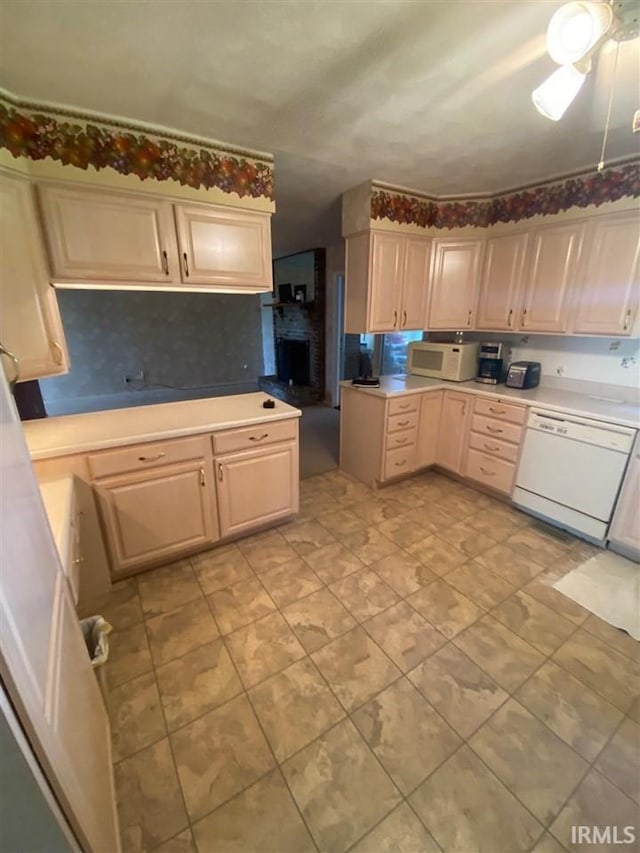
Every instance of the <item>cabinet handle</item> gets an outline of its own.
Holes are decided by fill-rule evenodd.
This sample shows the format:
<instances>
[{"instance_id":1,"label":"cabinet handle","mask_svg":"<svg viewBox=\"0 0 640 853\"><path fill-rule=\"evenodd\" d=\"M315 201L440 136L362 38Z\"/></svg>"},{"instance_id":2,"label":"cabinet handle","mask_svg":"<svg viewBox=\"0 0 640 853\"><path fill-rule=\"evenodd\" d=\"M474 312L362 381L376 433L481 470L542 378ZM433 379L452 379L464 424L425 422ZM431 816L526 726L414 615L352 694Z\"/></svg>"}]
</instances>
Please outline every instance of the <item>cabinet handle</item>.
<instances>
[{"instance_id":1,"label":"cabinet handle","mask_svg":"<svg viewBox=\"0 0 640 853\"><path fill-rule=\"evenodd\" d=\"M404 459L402 460L394 463L394 464L396 467L400 467L405 464L406 464L406 459Z\"/></svg>"},{"instance_id":2,"label":"cabinet handle","mask_svg":"<svg viewBox=\"0 0 640 853\"><path fill-rule=\"evenodd\" d=\"M13 362L14 370L14 377L8 381L10 391L14 390L15 386L19 379L20 375L20 371L19 360L12 352L8 350L0 344L0 355L3 355L7 357Z\"/></svg>"},{"instance_id":3,"label":"cabinet handle","mask_svg":"<svg viewBox=\"0 0 640 853\"><path fill-rule=\"evenodd\" d=\"M398 426L406 426L409 424L409 420L404 421L398 422Z\"/></svg>"},{"instance_id":4,"label":"cabinet handle","mask_svg":"<svg viewBox=\"0 0 640 853\"><path fill-rule=\"evenodd\" d=\"M402 322L403 327L406 327L407 321L407 311L405 310L403 310L403 324Z\"/></svg>"},{"instance_id":5,"label":"cabinet handle","mask_svg":"<svg viewBox=\"0 0 640 853\"><path fill-rule=\"evenodd\" d=\"M188 278L190 274L189 272L188 257L186 252L183 253L184 267L184 273L186 278Z\"/></svg>"},{"instance_id":6,"label":"cabinet handle","mask_svg":"<svg viewBox=\"0 0 640 853\"><path fill-rule=\"evenodd\" d=\"M163 266L164 275L169 276L169 265L167 252L164 249L162 252Z\"/></svg>"},{"instance_id":7,"label":"cabinet handle","mask_svg":"<svg viewBox=\"0 0 640 853\"><path fill-rule=\"evenodd\" d=\"M206 484L205 475L205 471L203 466L200 469L200 484L203 488Z\"/></svg>"},{"instance_id":8,"label":"cabinet handle","mask_svg":"<svg viewBox=\"0 0 640 853\"><path fill-rule=\"evenodd\" d=\"M145 463L155 461L162 458L166 455L163 451L153 456L139 456L138 459L141 462Z\"/></svg>"},{"instance_id":9,"label":"cabinet handle","mask_svg":"<svg viewBox=\"0 0 640 853\"><path fill-rule=\"evenodd\" d=\"M506 414L506 410L500 409L496 409L491 406L489 406L489 411L495 414Z\"/></svg>"},{"instance_id":10,"label":"cabinet handle","mask_svg":"<svg viewBox=\"0 0 640 853\"><path fill-rule=\"evenodd\" d=\"M249 441L255 441L253 442L261 441L268 437L269 433L265 433L259 436L249 436Z\"/></svg>"},{"instance_id":11,"label":"cabinet handle","mask_svg":"<svg viewBox=\"0 0 640 853\"><path fill-rule=\"evenodd\" d=\"M494 476L495 472L484 468L483 466L479 466L482 473L489 476Z\"/></svg>"},{"instance_id":12,"label":"cabinet handle","mask_svg":"<svg viewBox=\"0 0 640 853\"><path fill-rule=\"evenodd\" d=\"M522 313L521 324L524 327L526 324L527 313L527 309L525 308Z\"/></svg>"},{"instance_id":13,"label":"cabinet handle","mask_svg":"<svg viewBox=\"0 0 640 853\"><path fill-rule=\"evenodd\" d=\"M508 322L507 324L509 328L512 326L513 309L510 309L508 316Z\"/></svg>"},{"instance_id":14,"label":"cabinet handle","mask_svg":"<svg viewBox=\"0 0 640 853\"><path fill-rule=\"evenodd\" d=\"M72 561L73 565L79 565L83 563L84 562L84 558L83 556L79 556Z\"/></svg>"},{"instance_id":15,"label":"cabinet handle","mask_svg":"<svg viewBox=\"0 0 640 853\"><path fill-rule=\"evenodd\" d=\"M61 345L56 341L51 341L51 347L53 359L56 364L61 365L63 362L63 351Z\"/></svg>"},{"instance_id":16,"label":"cabinet handle","mask_svg":"<svg viewBox=\"0 0 640 853\"><path fill-rule=\"evenodd\" d=\"M495 452L499 451L500 447L498 446L493 446L486 443L484 443L484 446L486 450Z\"/></svg>"},{"instance_id":17,"label":"cabinet handle","mask_svg":"<svg viewBox=\"0 0 640 853\"><path fill-rule=\"evenodd\" d=\"M632 310L628 309L625 314L625 318L623 328L624 331L627 331L629 327L629 324L631 316L631 311Z\"/></svg>"},{"instance_id":18,"label":"cabinet handle","mask_svg":"<svg viewBox=\"0 0 640 853\"><path fill-rule=\"evenodd\" d=\"M463 417L466 413L466 401L467 400L463 401L462 413Z\"/></svg>"},{"instance_id":19,"label":"cabinet handle","mask_svg":"<svg viewBox=\"0 0 640 853\"><path fill-rule=\"evenodd\" d=\"M218 463L218 479L221 483L223 480L223 467L222 463Z\"/></svg>"},{"instance_id":20,"label":"cabinet handle","mask_svg":"<svg viewBox=\"0 0 640 853\"><path fill-rule=\"evenodd\" d=\"M394 315L393 326L395 328L397 324L397 311L394 311Z\"/></svg>"},{"instance_id":21,"label":"cabinet handle","mask_svg":"<svg viewBox=\"0 0 640 853\"><path fill-rule=\"evenodd\" d=\"M471 326L472 311L471 308L468 312L467 326Z\"/></svg>"},{"instance_id":22,"label":"cabinet handle","mask_svg":"<svg viewBox=\"0 0 640 853\"><path fill-rule=\"evenodd\" d=\"M406 437L404 438L396 438L395 441L396 445L400 445L399 446L403 445L407 443L408 439Z\"/></svg>"},{"instance_id":23,"label":"cabinet handle","mask_svg":"<svg viewBox=\"0 0 640 853\"><path fill-rule=\"evenodd\" d=\"M398 408L405 410L409 408L410 406L409 402L404 404L399 404Z\"/></svg>"},{"instance_id":24,"label":"cabinet handle","mask_svg":"<svg viewBox=\"0 0 640 853\"><path fill-rule=\"evenodd\" d=\"M486 428L489 432L498 434L503 432L504 430L500 428L488 426Z\"/></svg>"}]
</instances>

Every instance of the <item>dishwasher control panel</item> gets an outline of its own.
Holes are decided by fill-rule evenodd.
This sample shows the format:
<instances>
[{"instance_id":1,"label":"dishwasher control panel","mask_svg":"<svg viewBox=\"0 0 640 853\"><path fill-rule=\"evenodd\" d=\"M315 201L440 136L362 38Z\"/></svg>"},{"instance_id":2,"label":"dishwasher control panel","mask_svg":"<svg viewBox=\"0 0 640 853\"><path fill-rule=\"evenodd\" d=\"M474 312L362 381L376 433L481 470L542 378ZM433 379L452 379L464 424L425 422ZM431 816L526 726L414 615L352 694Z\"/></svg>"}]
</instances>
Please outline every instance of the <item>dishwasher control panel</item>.
<instances>
[{"instance_id":1,"label":"dishwasher control panel","mask_svg":"<svg viewBox=\"0 0 640 853\"><path fill-rule=\"evenodd\" d=\"M631 450L636 433L633 429L604 423L576 416L563 415L562 413L549 412L531 409L527 424L527 428L569 439L609 449L628 454Z\"/></svg>"}]
</instances>

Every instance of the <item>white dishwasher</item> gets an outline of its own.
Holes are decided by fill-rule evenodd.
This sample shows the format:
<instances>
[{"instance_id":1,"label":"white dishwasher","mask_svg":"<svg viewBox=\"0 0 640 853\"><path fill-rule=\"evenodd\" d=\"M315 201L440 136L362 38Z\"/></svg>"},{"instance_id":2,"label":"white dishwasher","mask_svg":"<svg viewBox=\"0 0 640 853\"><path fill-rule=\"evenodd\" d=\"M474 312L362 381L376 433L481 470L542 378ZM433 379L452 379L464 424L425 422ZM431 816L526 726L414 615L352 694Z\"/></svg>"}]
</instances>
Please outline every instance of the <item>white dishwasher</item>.
<instances>
[{"instance_id":1,"label":"white dishwasher","mask_svg":"<svg viewBox=\"0 0 640 853\"><path fill-rule=\"evenodd\" d=\"M516 504L561 526L575 531L601 542L605 538L636 433L634 429L611 425L581 417L532 409L528 418L521 458L517 472L513 500Z\"/></svg>"}]
</instances>

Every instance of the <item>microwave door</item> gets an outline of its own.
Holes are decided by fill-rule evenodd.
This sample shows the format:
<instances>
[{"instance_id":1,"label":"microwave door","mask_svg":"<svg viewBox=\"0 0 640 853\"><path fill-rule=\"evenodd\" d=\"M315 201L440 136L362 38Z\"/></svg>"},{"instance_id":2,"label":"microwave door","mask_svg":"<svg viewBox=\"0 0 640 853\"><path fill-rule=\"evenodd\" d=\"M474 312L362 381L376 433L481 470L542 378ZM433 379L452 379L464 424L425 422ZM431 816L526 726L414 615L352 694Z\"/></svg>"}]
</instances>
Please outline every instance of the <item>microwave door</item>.
<instances>
[{"instance_id":1,"label":"microwave door","mask_svg":"<svg viewBox=\"0 0 640 853\"><path fill-rule=\"evenodd\" d=\"M427 350L415 349L413 355L413 366L418 369L432 371L439 375L442 372L444 355L443 351L433 350Z\"/></svg>"}]
</instances>

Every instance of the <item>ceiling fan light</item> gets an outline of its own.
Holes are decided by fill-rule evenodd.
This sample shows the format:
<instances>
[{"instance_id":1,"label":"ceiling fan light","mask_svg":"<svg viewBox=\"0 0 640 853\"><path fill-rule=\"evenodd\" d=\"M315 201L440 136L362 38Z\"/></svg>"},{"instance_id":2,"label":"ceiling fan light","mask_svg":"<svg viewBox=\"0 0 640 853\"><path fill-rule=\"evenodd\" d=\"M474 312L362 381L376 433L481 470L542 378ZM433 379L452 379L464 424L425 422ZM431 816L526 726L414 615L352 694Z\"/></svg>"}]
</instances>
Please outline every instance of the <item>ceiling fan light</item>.
<instances>
[{"instance_id":1,"label":"ceiling fan light","mask_svg":"<svg viewBox=\"0 0 640 853\"><path fill-rule=\"evenodd\" d=\"M544 116L554 121L560 120L579 92L588 74L580 71L571 65L564 65L552 73L532 94L532 100L537 110Z\"/></svg>"},{"instance_id":2,"label":"ceiling fan light","mask_svg":"<svg viewBox=\"0 0 640 853\"><path fill-rule=\"evenodd\" d=\"M610 6L604 3L592 2L569 2L558 9L552 17L547 30L547 50L553 61L563 65L573 63L587 56L609 30L613 19L613 12Z\"/></svg>"}]
</instances>

